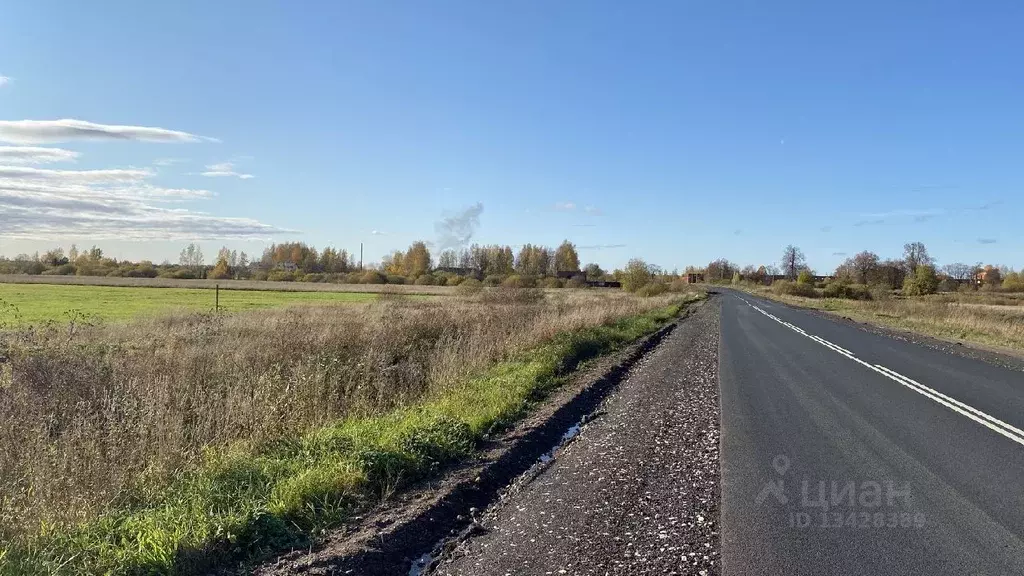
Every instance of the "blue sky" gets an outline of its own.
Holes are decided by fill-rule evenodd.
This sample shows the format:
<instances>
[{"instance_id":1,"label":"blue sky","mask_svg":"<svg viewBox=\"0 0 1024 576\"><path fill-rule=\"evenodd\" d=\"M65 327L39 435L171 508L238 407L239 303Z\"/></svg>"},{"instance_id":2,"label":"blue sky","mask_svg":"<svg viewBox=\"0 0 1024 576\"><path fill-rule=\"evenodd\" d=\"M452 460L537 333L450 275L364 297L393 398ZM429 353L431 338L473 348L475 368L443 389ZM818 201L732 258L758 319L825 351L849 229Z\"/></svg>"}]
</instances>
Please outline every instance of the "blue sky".
<instances>
[{"instance_id":1,"label":"blue sky","mask_svg":"<svg viewBox=\"0 0 1024 576\"><path fill-rule=\"evenodd\" d=\"M922 240L939 260L1022 265L1024 158L1024 3L1007 1L833 2L469 2L18 2L1 0L0 10L0 219L0 252L10 256L62 244L100 245L119 258L172 259L194 237L210 257L221 244L255 253L272 241L296 240L357 250L364 241L368 261L417 239L436 240L435 222L480 203L484 207L472 241L503 244L576 242L583 260L618 267L634 255L671 269L725 257L744 265L776 262L789 242L802 247L812 267L826 271L863 248L898 257L905 242ZM13 149L22 146L59 148L62 152Z\"/></svg>"}]
</instances>

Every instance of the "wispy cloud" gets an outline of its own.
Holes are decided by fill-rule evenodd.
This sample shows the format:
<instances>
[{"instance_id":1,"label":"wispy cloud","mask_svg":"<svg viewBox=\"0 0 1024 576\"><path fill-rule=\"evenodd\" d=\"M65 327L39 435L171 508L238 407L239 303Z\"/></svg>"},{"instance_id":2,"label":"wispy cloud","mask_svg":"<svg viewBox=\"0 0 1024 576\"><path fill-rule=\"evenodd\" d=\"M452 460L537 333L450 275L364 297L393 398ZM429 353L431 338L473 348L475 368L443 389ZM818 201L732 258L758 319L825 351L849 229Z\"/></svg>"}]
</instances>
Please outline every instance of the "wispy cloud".
<instances>
[{"instance_id":1,"label":"wispy cloud","mask_svg":"<svg viewBox=\"0 0 1024 576\"><path fill-rule=\"evenodd\" d=\"M594 215L598 215L602 214L602 211L598 208L594 206L590 205L584 207L584 212L590 214Z\"/></svg>"},{"instance_id":2,"label":"wispy cloud","mask_svg":"<svg viewBox=\"0 0 1024 576\"><path fill-rule=\"evenodd\" d=\"M185 142L216 141L215 139L199 136L185 132L156 127L117 125L108 125L73 119L61 119L57 120L36 120L0 121L0 142L23 144L53 143L80 140L131 140L155 142Z\"/></svg>"},{"instance_id":3,"label":"wispy cloud","mask_svg":"<svg viewBox=\"0 0 1024 576\"><path fill-rule=\"evenodd\" d=\"M20 179L54 181L65 183L81 184L86 183L109 183L139 181L153 174L147 170L127 169L82 170L80 171L43 169L19 166L0 166L0 178L7 179Z\"/></svg>"},{"instance_id":4,"label":"wispy cloud","mask_svg":"<svg viewBox=\"0 0 1024 576\"><path fill-rule=\"evenodd\" d=\"M9 77L0 75L0 87L2 87L10 82L11 78Z\"/></svg>"},{"instance_id":5,"label":"wispy cloud","mask_svg":"<svg viewBox=\"0 0 1024 576\"><path fill-rule=\"evenodd\" d=\"M154 174L148 170L125 169L85 170L49 170L17 166L0 166L0 236L9 238L50 239L72 236L142 240L173 239L261 239L288 231L248 218L220 217L182 207L184 203L207 198L214 195L207 190L163 188L147 182Z\"/></svg>"},{"instance_id":6,"label":"wispy cloud","mask_svg":"<svg viewBox=\"0 0 1024 576\"><path fill-rule=\"evenodd\" d=\"M977 243L984 244L993 244L997 243L997 239L991 238L979 238Z\"/></svg>"},{"instance_id":7,"label":"wispy cloud","mask_svg":"<svg viewBox=\"0 0 1024 576\"><path fill-rule=\"evenodd\" d=\"M577 249L582 250L594 250L611 249L622 248L626 247L626 244L600 244L596 245L585 245L577 246Z\"/></svg>"},{"instance_id":8,"label":"wispy cloud","mask_svg":"<svg viewBox=\"0 0 1024 576\"><path fill-rule=\"evenodd\" d=\"M598 225L591 223L582 223L578 224L572 224L573 227L588 228L592 227L596 227Z\"/></svg>"},{"instance_id":9,"label":"wispy cloud","mask_svg":"<svg viewBox=\"0 0 1024 576\"><path fill-rule=\"evenodd\" d=\"M182 158L158 158L151 163L155 166L162 167L166 167L187 162L187 160Z\"/></svg>"},{"instance_id":10,"label":"wispy cloud","mask_svg":"<svg viewBox=\"0 0 1024 576\"><path fill-rule=\"evenodd\" d=\"M15 164L42 164L62 162L73 162L78 158L79 152L58 148L18 146L0 146L0 162Z\"/></svg>"},{"instance_id":11,"label":"wispy cloud","mask_svg":"<svg viewBox=\"0 0 1024 576\"><path fill-rule=\"evenodd\" d=\"M372 230L370 233L371 235L378 236L386 235L387 233L383 231L377 230Z\"/></svg>"},{"instance_id":12,"label":"wispy cloud","mask_svg":"<svg viewBox=\"0 0 1024 576\"><path fill-rule=\"evenodd\" d=\"M235 170L235 165L231 162L222 162L205 166L205 171L200 173L202 176L211 177L236 177L242 179L251 179L255 177L251 174L245 173L241 173Z\"/></svg>"},{"instance_id":13,"label":"wispy cloud","mask_svg":"<svg viewBox=\"0 0 1024 576\"><path fill-rule=\"evenodd\" d=\"M559 202L554 205L554 209L560 211L572 211L576 209L576 204L572 202Z\"/></svg>"},{"instance_id":14,"label":"wispy cloud","mask_svg":"<svg viewBox=\"0 0 1024 576\"><path fill-rule=\"evenodd\" d=\"M847 256L847 253L845 252L834 252L833 251L832 256L843 257Z\"/></svg>"}]
</instances>

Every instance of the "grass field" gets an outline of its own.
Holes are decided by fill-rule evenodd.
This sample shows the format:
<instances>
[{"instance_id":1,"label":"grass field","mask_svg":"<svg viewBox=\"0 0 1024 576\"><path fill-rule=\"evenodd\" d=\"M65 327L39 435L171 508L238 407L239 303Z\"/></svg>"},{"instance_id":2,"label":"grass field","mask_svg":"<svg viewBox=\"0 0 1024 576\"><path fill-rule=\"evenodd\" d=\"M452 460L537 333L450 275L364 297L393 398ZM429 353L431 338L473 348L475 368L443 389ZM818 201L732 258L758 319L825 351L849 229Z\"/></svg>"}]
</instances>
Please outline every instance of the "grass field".
<instances>
[{"instance_id":1,"label":"grass field","mask_svg":"<svg viewBox=\"0 0 1024 576\"><path fill-rule=\"evenodd\" d=\"M38 275L10 274L0 274L0 284L56 285L60 286L75 285L98 286L201 289L211 290L219 286L220 290L303 292L391 293L414 294L451 295L455 293L455 287L445 286L410 285L398 284L352 284L242 280L185 279L117 277Z\"/></svg>"},{"instance_id":2,"label":"grass field","mask_svg":"<svg viewBox=\"0 0 1024 576\"><path fill-rule=\"evenodd\" d=\"M72 319L111 321L122 321L177 311L213 311L215 302L215 292L207 289L118 287L103 286L26 284L0 284L0 309L0 327L15 327L52 320L65 321ZM367 302L377 298L377 294L348 292L282 292L262 290L234 290L220 290L219 299L221 311L235 312L294 304L319 304Z\"/></svg>"},{"instance_id":3,"label":"grass field","mask_svg":"<svg viewBox=\"0 0 1024 576\"><path fill-rule=\"evenodd\" d=\"M324 528L373 507L410 484L438 473L449 463L472 457L485 438L516 420L582 362L625 345L671 321L698 292L643 298L619 291L498 289L458 298L385 298L366 306L304 306L219 315L169 315L117 324L86 325L70 332L57 325L0 334L0 574L197 574L294 547L308 547ZM141 289L140 296L171 291Z\"/></svg>"}]
</instances>

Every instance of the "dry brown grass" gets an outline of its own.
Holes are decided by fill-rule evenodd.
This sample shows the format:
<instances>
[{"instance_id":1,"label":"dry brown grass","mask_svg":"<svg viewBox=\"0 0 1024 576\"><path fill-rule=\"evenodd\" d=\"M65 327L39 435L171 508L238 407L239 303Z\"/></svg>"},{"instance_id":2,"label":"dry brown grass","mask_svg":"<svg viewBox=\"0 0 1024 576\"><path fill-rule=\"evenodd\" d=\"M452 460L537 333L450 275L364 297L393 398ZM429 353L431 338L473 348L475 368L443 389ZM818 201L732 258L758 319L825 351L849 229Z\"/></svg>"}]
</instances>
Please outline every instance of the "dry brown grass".
<instances>
[{"instance_id":1,"label":"dry brown grass","mask_svg":"<svg viewBox=\"0 0 1024 576\"><path fill-rule=\"evenodd\" d=\"M1016 350L1024 350L1024 301L1017 295L979 292L936 294L920 297L884 298L867 301L825 298L809 298L775 294L771 290L758 287L753 290L759 295L798 306L832 312L860 321L947 339Z\"/></svg>"},{"instance_id":2,"label":"dry brown grass","mask_svg":"<svg viewBox=\"0 0 1024 576\"><path fill-rule=\"evenodd\" d=\"M299 307L224 316L198 314L165 317L123 326L57 326L0 333L0 541L21 533L40 533L40 526L62 527L97 516L100 511L128 500L146 498L134 489L157 489L200 462L206 450L235 445L257 446L295 435L348 415L381 413L437 393L492 364L568 330L598 325L666 305L669 297L643 299L619 292L567 291L525 298L501 292L469 299L409 300L396 295L373 304L344 307Z\"/></svg>"}]
</instances>

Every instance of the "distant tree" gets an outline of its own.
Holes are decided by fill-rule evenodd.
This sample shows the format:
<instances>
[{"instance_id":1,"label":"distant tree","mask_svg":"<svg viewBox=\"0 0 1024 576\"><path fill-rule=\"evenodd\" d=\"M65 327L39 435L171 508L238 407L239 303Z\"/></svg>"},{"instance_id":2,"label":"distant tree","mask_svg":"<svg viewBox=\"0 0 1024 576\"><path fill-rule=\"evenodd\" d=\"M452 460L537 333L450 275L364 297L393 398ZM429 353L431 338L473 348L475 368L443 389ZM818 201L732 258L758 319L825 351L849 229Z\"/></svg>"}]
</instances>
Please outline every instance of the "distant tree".
<instances>
[{"instance_id":1,"label":"distant tree","mask_svg":"<svg viewBox=\"0 0 1024 576\"><path fill-rule=\"evenodd\" d=\"M1003 289L1014 292L1019 292L1024 291L1024 273L1020 273L1013 271L1009 271L1004 277L1002 285Z\"/></svg>"},{"instance_id":2,"label":"distant tree","mask_svg":"<svg viewBox=\"0 0 1024 576\"><path fill-rule=\"evenodd\" d=\"M634 292L653 280L653 275L651 271L651 267L643 260L639 258L634 258L628 261L625 269L621 272L620 279L623 289L630 292Z\"/></svg>"},{"instance_id":3,"label":"distant tree","mask_svg":"<svg viewBox=\"0 0 1024 576\"><path fill-rule=\"evenodd\" d=\"M405 276L416 277L425 274L431 270L431 255L425 243L421 241L415 241L409 248L405 254L402 262Z\"/></svg>"},{"instance_id":4,"label":"distant tree","mask_svg":"<svg viewBox=\"0 0 1024 576\"><path fill-rule=\"evenodd\" d=\"M602 279L605 275L605 271L601 269L599 265L595 263L590 263L585 266L584 270L587 280L595 281Z\"/></svg>"},{"instance_id":5,"label":"distant tree","mask_svg":"<svg viewBox=\"0 0 1024 576\"><path fill-rule=\"evenodd\" d=\"M726 281L730 280L735 272L738 271L738 266L724 258L719 259L711 262L706 266L704 274L707 281Z\"/></svg>"},{"instance_id":6,"label":"distant tree","mask_svg":"<svg viewBox=\"0 0 1024 576\"><path fill-rule=\"evenodd\" d=\"M920 242L912 242L904 245L904 259L905 268L909 274L915 274L918 266L925 265L934 266L934 260L930 257L924 244Z\"/></svg>"},{"instance_id":7,"label":"distant tree","mask_svg":"<svg viewBox=\"0 0 1024 576\"><path fill-rule=\"evenodd\" d=\"M79 256L79 251L76 245L72 244L68 252L68 258L70 262L76 262Z\"/></svg>"},{"instance_id":8,"label":"distant tree","mask_svg":"<svg viewBox=\"0 0 1024 576\"><path fill-rule=\"evenodd\" d=\"M934 266L923 264L917 267L914 274L906 277L903 286L903 293L906 295L925 295L934 293L938 289L939 281Z\"/></svg>"},{"instance_id":9,"label":"distant tree","mask_svg":"<svg viewBox=\"0 0 1024 576\"><path fill-rule=\"evenodd\" d=\"M46 265L54 267L60 266L68 263L68 258L64 256L63 248L58 247L48 251L42 256L41 261Z\"/></svg>"},{"instance_id":10,"label":"distant tree","mask_svg":"<svg viewBox=\"0 0 1024 576\"><path fill-rule=\"evenodd\" d=\"M397 250L383 257L381 264L381 271L387 275L401 275L405 274L404 253ZM365 283L373 283L371 282L362 282Z\"/></svg>"},{"instance_id":11,"label":"distant tree","mask_svg":"<svg viewBox=\"0 0 1024 576\"><path fill-rule=\"evenodd\" d=\"M209 273L208 278L215 279L229 279L233 277L233 273L229 263L230 255L219 255L213 270Z\"/></svg>"},{"instance_id":12,"label":"distant tree","mask_svg":"<svg viewBox=\"0 0 1024 576\"><path fill-rule=\"evenodd\" d=\"M978 273L978 266L959 262L956 263L951 263L943 266L942 271L954 280L963 281L970 280Z\"/></svg>"},{"instance_id":13,"label":"distant tree","mask_svg":"<svg viewBox=\"0 0 1024 576\"><path fill-rule=\"evenodd\" d=\"M813 275L809 269L804 269L799 272L797 279L797 283L802 284L814 284L814 279Z\"/></svg>"},{"instance_id":14,"label":"distant tree","mask_svg":"<svg viewBox=\"0 0 1024 576\"><path fill-rule=\"evenodd\" d=\"M204 256L198 244L194 243L190 243L181 251L179 259L180 266L190 269L195 273L200 273L204 265ZM93 250L97 250L94 246Z\"/></svg>"},{"instance_id":15,"label":"distant tree","mask_svg":"<svg viewBox=\"0 0 1024 576\"><path fill-rule=\"evenodd\" d=\"M578 272L580 269L579 257L575 247L570 241L564 240L562 244L556 250L554 256L554 264L556 272Z\"/></svg>"},{"instance_id":16,"label":"distant tree","mask_svg":"<svg viewBox=\"0 0 1024 576\"><path fill-rule=\"evenodd\" d=\"M449 249L441 252L438 258L437 266L440 268L454 268L458 267L458 255L456 251Z\"/></svg>"},{"instance_id":17,"label":"distant tree","mask_svg":"<svg viewBox=\"0 0 1024 576\"><path fill-rule=\"evenodd\" d=\"M892 289L901 287L904 283L907 273L904 262L900 260L895 260L889 259L880 263L878 270L878 283L887 286Z\"/></svg>"},{"instance_id":18,"label":"distant tree","mask_svg":"<svg viewBox=\"0 0 1024 576\"><path fill-rule=\"evenodd\" d=\"M553 254L549 248L539 245L525 244L521 248L515 261L514 266L516 272L522 276L539 276L547 274L553 269Z\"/></svg>"},{"instance_id":19,"label":"distant tree","mask_svg":"<svg viewBox=\"0 0 1024 576\"><path fill-rule=\"evenodd\" d=\"M796 279L800 271L806 268L806 259L802 251L797 247L793 245L788 245L784 250L784 254L780 264L787 278L791 280Z\"/></svg>"},{"instance_id":20,"label":"distant tree","mask_svg":"<svg viewBox=\"0 0 1024 576\"><path fill-rule=\"evenodd\" d=\"M878 255L869 251L864 251L857 254L849 260L854 277L855 282L862 284L870 284L877 277L880 260Z\"/></svg>"},{"instance_id":21,"label":"distant tree","mask_svg":"<svg viewBox=\"0 0 1024 576\"><path fill-rule=\"evenodd\" d=\"M230 266L231 255L231 251L224 245L223 247L219 249L217 255L215 259L215 265L223 260Z\"/></svg>"}]
</instances>

